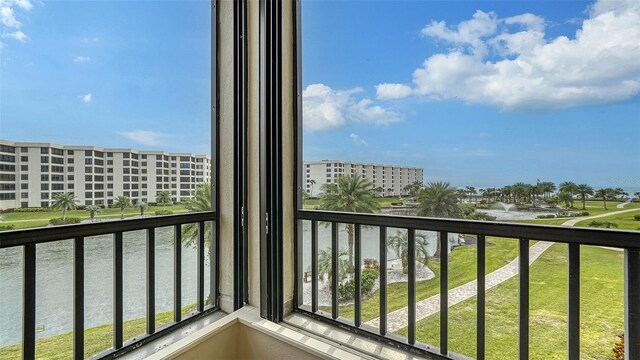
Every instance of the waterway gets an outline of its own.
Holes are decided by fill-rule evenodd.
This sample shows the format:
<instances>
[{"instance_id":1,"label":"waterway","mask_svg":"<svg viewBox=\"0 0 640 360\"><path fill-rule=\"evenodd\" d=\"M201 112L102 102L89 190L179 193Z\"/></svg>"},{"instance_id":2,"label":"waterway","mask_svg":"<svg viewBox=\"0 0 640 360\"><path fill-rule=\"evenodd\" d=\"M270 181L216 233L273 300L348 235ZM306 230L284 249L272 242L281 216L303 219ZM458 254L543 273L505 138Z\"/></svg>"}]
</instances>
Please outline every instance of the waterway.
<instances>
[{"instance_id":1,"label":"waterway","mask_svg":"<svg viewBox=\"0 0 640 360\"><path fill-rule=\"evenodd\" d=\"M73 252L72 239L56 242L37 245L36 311L37 339L71 331L72 327ZM113 285L113 235L103 235L85 238L85 328L112 323ZM0 346L21 342L22 320L23 257L21 248L0 249ZM123 237L124 303L124 320L144 317L146 306L145 240L146 236L144 231L125 232ZM172 311L173 306L173 228L158 228L156 232L156 312ZM182 253L182 304L190 304L196 302L197 257L196 249L184 247ZM208 261L206 261L205 278L205 294L209 294L209 278Z\"/></svg>"}]
</instances>

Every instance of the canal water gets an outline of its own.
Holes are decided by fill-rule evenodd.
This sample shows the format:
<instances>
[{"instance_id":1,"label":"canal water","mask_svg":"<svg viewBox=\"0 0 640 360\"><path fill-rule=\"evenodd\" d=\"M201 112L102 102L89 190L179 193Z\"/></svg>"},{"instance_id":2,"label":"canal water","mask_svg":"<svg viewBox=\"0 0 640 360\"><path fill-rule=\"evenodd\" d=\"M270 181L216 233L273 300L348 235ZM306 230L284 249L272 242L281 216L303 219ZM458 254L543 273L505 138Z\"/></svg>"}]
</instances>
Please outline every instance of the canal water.
<instances>
[{"instance_id":1,"label":"canal water","mask_svg":"<svg viewBox=\"0 0 640 360\"><path fill-rule=\"evenodd\" d=\"M72 331L73 247L72 239L58 242L37 245L36 313L37 339ZM112 323L113 285L113 234L85 238L85 328ZM21 343L22 319L23 256L21 248L0 249L0 346ZM145 252L146 232L142 231L126 232L123 237L124 303L124 320L145 317L146 293ZM173 307L173 271L174 267L173 252L173 228L158 228L156 232L156 313L171 311ZM197 256L195 248L182 247L182 305L190 304L196 302ZM205 294L209 294L209 263L207 259L205 273Z\"/></svg>"}]
</instances>

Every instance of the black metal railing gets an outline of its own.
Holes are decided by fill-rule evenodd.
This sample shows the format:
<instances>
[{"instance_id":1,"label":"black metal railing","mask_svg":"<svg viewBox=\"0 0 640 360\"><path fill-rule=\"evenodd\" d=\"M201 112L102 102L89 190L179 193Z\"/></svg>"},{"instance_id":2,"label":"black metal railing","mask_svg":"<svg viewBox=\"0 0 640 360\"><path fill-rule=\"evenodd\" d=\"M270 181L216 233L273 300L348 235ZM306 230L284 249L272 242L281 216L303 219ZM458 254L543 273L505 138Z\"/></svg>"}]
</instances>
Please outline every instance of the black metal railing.
<instances>
[{"instance_id":1,"label":"black metal railing","mask_svg":"<svg viewBox=\"0 0 640 360\"><path fill-rule=\"evenodd\" d=\"M415 352L437 358L451 359L465 357L448 350L448 256L441 256L440 267L440 343L438 347L416 342L416 252L415 231L431 231L439 233L440 239L447 239L449 233L477 235L477 320L476 359L484 359L486 346L485 309L485 264L486 260L485 243L486 235L518 239L518 270L519 274L518 299L518 359L529 359L529 241L545 241L568 244L568 306L567 351L569 359L580 359L580 245L601 246L624 249L625 359L640 359L640 233L631 231L537 225L461 220L303 210L297 210L297 221L305 220L311 222L311 276L312 286L311 305L298 304L298 311L357 333ZM361 323L362 297L359 284L362 266L354 266L354 281L356 285L354 297L354 321L341 318L338 297L338 224L353 224L354 264L361 264L361 225L379 228L380 279L379 330ZM406 338L387 333L387 228L406 229L408 239L408 299L407 304L408 322ZM318 222L331 224L332 277L331 288L332 303L330 315L318 309ZM302 293L302 261L298 261L297 292ZM440 254L448 254L449 241L440 241ZM297 256L302 258L303 239L299 238Z\"/></svg>"},{"instance_id":2,"label":"black metal railing","mask_svg":"<svg viewBox=\"0 0 640 360\"><path fill-rule=\"evenodd\" d=\"M96 355L100 358L113 358L123 354L190 322L212 313L218 309L217 276L217 240L215 236L216 212L203 212L190 214L151 217L140 219L120 220L97 223L8 231L0 233L0 249L23 247L23 282L22 359L34 359L36 355L36 254L37 244L73 239L73 359L84 359L85 303L84 277L85 271L85 244L90 236L113 234L113 345L111 349ZM146 334L125 343L123 337L124 312L123 307L123 249L126 244L123 240L123 232L146 230ZM174 321L158 330L155 326L155 228L174 226ZM183 224L198 224L197 247L197 298L196 313L188 318L182 319L181 289L182 267L182 228ZM205 222L212 222L211 241L209 248L210 270L210 304L205 306Z\"/></svg>"}]
</instances>

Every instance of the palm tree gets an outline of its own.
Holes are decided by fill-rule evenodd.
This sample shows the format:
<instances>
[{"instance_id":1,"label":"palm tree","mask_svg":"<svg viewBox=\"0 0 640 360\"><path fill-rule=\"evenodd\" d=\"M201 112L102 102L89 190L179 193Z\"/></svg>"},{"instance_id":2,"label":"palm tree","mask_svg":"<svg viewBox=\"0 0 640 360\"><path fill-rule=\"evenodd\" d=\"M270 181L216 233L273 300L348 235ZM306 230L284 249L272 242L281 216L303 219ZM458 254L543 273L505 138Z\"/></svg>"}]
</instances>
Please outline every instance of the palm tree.
<instances>
[{"instance_id":1,"label":"palm tree","mask_svg":"<svg viewBox=\"0 0 640 360\"><path fill-rule=\"evenodd\" d=\"M330 285L333 276L332 267L332 256L331 249L327 248L326 250L320 250L318 256L318 273L321 277L326 275L327 279ZM352 266L348 259L343 258L349 254L343 250L338 251L338 278L340 282L347 277L347 273L351 272Z\"/></svg>"},{"instance_id":2,"label":"palm tree","mask_svg":"<svg viewBox=\"0 0 640 360\"><path fill-rule=\"evenodd\" d=\"M640 192L636 192L635 191L634 196L636 199L640 199Z\"/></svg>"},{"instance_id":3,"label":"palm tree","mask_svg":"<svg viewBox=\"0 0 640 360\"><path fill-rule=\"evenodd\" d=\"M572 194L566 191L560 191L558 194L558 200L564 202L566 208L568 209L572 207L573 207L572 204L573 199Z\"/></svg>"},{"instance_id":4,"label":"palm tree","mask_svg":"<svg viewBox=\"0 0 640 360\"><path fill-rule=\"evenodd\" d=\"M97 213L101 212L102 208L96 205L90 205L85 208L85 211L88 211L90 214L90 218L93 223L95 217Z\"/></svg>"},{"instance_id":5,"label":"palm tree","mask_svg":"<svg viewBox=\"0 0 640 360\"><path fill-rule=\"evenodd\" d=\"M384 197L384 190L383 188L379 186L380 187L376 187L374 190L377 195L380 196L380 195Z\"/></svg>"},{"instance_id":6,"label":"palm tree","mask_svg":"<svg viewBox=\"0 0 640 360\"><path fill-rule=\"evenodd\" d=\"M143 217L144 215L144 211L149 207L147 203L145 202L138 202L135 207L140 210L140 216Z\"/></svg>"},{"instance_id":7,"label":"palm tree","mask_svg":"<svg viewBox=\"0 0 640 360\"><path fill-rule=\"evenodd\" d=\"M418 208L417 215L422 216L444 218L460 218L462 214L460 206L458 205L456 195L458 191L447 182L431 182L418 194ZM441 240L438 236L434 257L439 257L440 242Z\"/></svg>"},{"instance_id":8,"label":"palm tree","mask_svg":"<svg viewBox=\"0 0 640 360\"><path fill-rule=\"evenodd\" d=\"M577 191L577 186L578 185L573 182L567 181L560 183L559 188L558 188L560 192L564 192L568 194L570 197L570 207L573 207L573 197L574 195Z\"/></svg>"},{"instance_id":9,"label":"palm tree","mask_svg":"<svg viewBox=\"0 0 640 360\"><path fill-rule=\"evenodd\" d=\"M504 202L511 202L512 188L512 186L504 186L501 190L501 201Z\"/></svg>"},{"instance_id":10,"label":"palm tree","mask_svg":"<svg viewBox=\"0 0 640 360\"><path fill-rule=\"evenodd\" d=\"M132 205L131 202L130 198L127 196L122 196L122 195L115 198L113 203L113 207L119 208L121 211L121 219L124 219L124 210Z\"/></svg>"},{"instance_id":11,"label":"palm tree","mask_svg":"<svg viewBox=\"0 0 640 360\"><path fill-rule=\"evenodd\" d=\"M339 177L335 183L322 184L323 194L320 198L319 209L334 211L368 213L373 213L379 211L379 206L375 198L376 191L373 187L373 183L357 174ZM349 263L353 264L353 224L347 224L348 240L348 254Z\"/></svg>"},{"instance_id":12,"label":"palm tree","mask_svg":"<svg viewBox=\"0 0 640 360\"><path fill-rule=\"evenodd\" d=\"M403 273L406 274L408 269L408 254L409 252L408 233L398 231L396 234L390 237L387 245L394 250L397 256L401 258ZM414 238L415 240L415 252L416 258L422 256L426 262L428 257L427 246L427 238L422 234L418 234L416 233Z\"/></svg>"},{"instance_id":13,"label":"palm tree","mask_svg":"<svg viewBox=\"0 0 640 360\"><path fill-rule=\"evenodd\" d=\"M576 188L576 193L580 196L582 203L582 210L586 209L585 203L587 195L593 195L594 191L592 187L587 184L578 184Z\"/></svg>"},{"instance_id":14,"label":"palm tree","mask_svg":"<svg viewBox=\"0 0 640 360\"><path fill-rule=\"evenodd\" d=\"M418 202L419 202L417 214L420 216L444 218L459 218L461 212L457 202L457 192L455 188L451 187L448 182L431 182L423 189L422 189L418 195Z\"/></svg>"},{"instance_id":15,"label":"palm tree","mask_svg":"<svg viewBox=\"0 0 640 360\"><path fill-rule=\"evenodd\" d=\"M166 204L172 204L171 195L169 191L161 191L156 193L156 202L163 205L163 211L165 208Z\"/></svg>"},{"instance_id":16,"label":"palm tree","mask_svg":"<svg viewBox=\"0 0 640 360\"><path fill-rule=\"evenodd\" d=\"M459 202L462 203L466 197L467 195L467 193L465 189L460 188L455 190L456 194L456 198L457 197Z\"/></svg>"},{"instance_id":17,"label":"palm tree","mask_svg":"<svg viewBox=\"0 0 640 360\"><path fill-rule=\"evenodd\" d=\"M66 193L62 193L54 195L54 200L50 206L54 209L58 210L62 210L62 220L64 224L66 221L66 214L67 210L71 210L76 209L77 203L76 197L74 193L70 192Z\"/></svg>"},{"instance_id":18,"label":"palm tree","mask_svg":"<svg viewBox=\"0 0 640 360\"><path fill-rule=\"evenodd\" d=\"M472 186L466 186L465 189L467 194L469 195L470 201L474 198L477 193L476 188Z\"/></svg>"},{"instance_id":19,"label":"palm tree","mask_svg":"<svg viewBox=\"0 0 640 360\"><path fill-rule=\"evenodd\" d=\"M605 211L606 210L607 210L606 200L607 200L612 197L615 197L615 190L611 188L603 188L596 190L594 194L595 197L602 198Z\"/></svg>"},{"instance_id":20,"label":"palm tree","mask_svg":"<svg viewBox=\"0 0 640 360\"><path fill-rule=\"evenodd\" d=\"M211 183L203 183L198 184L193 194L193 198L187 201L184 205L189 212L204 212L212 210L211 201ZM198 231L198 225L194 223L183 225L182 241L186 246L197 247ZM211 222L205 222L205 239L211 239L212 233L212 226ZM205 241L206 247L209 247L210 242Z\"/></svg>"},{"instance_id":21,"label":"palm tree","mask_svg":"<svg viewBox=\"0 0 640 360\"><path fill-rule=\"evenodd\" d=\"M316 181L312 179L310 180L309 181L310 186L311 184L310 189L310 197L313 197L313 188L316 183Z\"/></svg>"}]
</instances>

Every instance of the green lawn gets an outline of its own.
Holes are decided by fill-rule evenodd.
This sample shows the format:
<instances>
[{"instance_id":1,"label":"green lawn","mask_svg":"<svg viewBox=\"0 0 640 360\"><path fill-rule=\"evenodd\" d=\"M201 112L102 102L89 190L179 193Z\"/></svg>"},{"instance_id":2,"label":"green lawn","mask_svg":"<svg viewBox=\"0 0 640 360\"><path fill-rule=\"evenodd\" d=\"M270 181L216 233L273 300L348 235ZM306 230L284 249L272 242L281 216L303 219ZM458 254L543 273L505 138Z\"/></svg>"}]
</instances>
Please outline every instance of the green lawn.
<instances>
[{"instance_id":1,"label":"green lawn","mask_svg":"<svg viewBox=\"0 0 640 360\"><path fill-rule=\"evenodd\" d=\"M36 340L36 358L41 359L69 359L73 357L73 333L70 332L40 339ZM85 330L85 358L112 348L113 327L110 323ZM123 339L127 340L146 333L146 318L125 321L123 325ZM17 344L3 347L0 347L0 359L9 360L17 360L21 359L21 344ZM156 315L156 327L173 322L173 311L168 312L162 313ZM183 316L189 311L195 307L195 304L183 307L182 312Z\"/></svg>"},{"instance_id":2,"label":"green lawn","mask_svg":"<svg viewBox=\"0 0 640 360\"><path fill-rule=\"evenodd\" d=\"M61 211L48 211L46 212L18 212L2 214L2 218L1 225L14 225L14 229L21 229L45 226L49 224L49 220L53 218L61 218ZM120 209L108 208L102 210L96 217L96 219L116 219L120 218ZM90 219L89 212L82 210L73 210L66 213L68 217L79 217L83 219ZM176 213L187 212L183 205L166 206L166 210L170 210ZM133 208L129 208L124 211L125 218L139 215L139 210ZM156 210L162 210L163 206L151 206L145 211L145 215L154 215Z\"/></svg>"},{"instance_id":3,"label":"green lawn","mask_svg":"<svg viewBox=\"0 0 640 360\"><path fill-rule=\"evenodd\" d=\"M620 252L594 247L582 246L581 253L581 359L611 359L611 349L616 340L616 335L623 333L623 260ZM532 265L530 275L530 359L566 359L567 297L567 245L555 244ZM486 295L486 345L487 359L508 359L517 358L517 332L518 278L514 277L488 291ZM451 351L475 357L476 321L476 297L449 308L449 347ZM417 339L422 342L439 345L439 313L417 322ZM398 332L406 337L406 328Z\"/></svg>"},{"instance_id":4,"label":"green lawn","mask_svg":"<svg viewBox=\"0 0 640 360\"><path fill-rule=\"evenodd\" d=\"M464 284L476 278L476 246L468 246L457 247L450 255L449 268L449 287L453 288ZM488 273L505 265L516 257L518 252L518 245L517 240L491 237L487 237L486 261ZM416 282L416 299L421 300L439 293L440 262L431 260L428 264L429 268L435 273L435 277L430 280ZM408 292L407 282L389 284L387 292L387 306L388 312L394 311L407 306ZM377 291L367 299L362 302L362 320L367 321L379 317L379 292ZM340 306L339 315L344 318L353 319L354 315L354 305ZM331 307L320 307L325 311L331 311Z\"/></svg>"},{"instance_id":5,"label":"green lawn","mask_svg":"<svg viewBox=\"0 0 640 360\"><path fill-rule=\"evenodd\" d=\"M405 201L408 199L403 197L402 201L399 197L380 197L375 199L381 208L387 208L391 206L391 203L396 202ZM315 210L320 203L320 198L313 198L305 200L303 205L303 209L310 210Z\"/></svg>"},{"instance_id":6,"label":"green lawn","mask_svg":"<svg viewBox=\"0 0 640 360\"><path fill-rule=\"evenodd\" d=\"M590 226L588 224L592 221L610 222L614 223L618 225L617 229L636 230L640 230L640 221L634 219L634 215L640 215L640 210L626 213L608 216L591 220L586 220L578 222L576 226L586 227Z\"/></svg>"}]
</instances>

